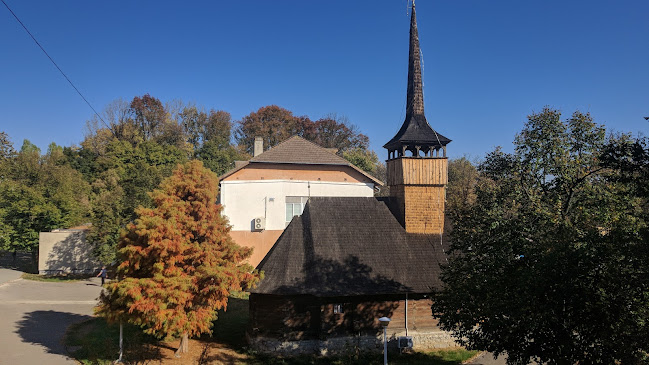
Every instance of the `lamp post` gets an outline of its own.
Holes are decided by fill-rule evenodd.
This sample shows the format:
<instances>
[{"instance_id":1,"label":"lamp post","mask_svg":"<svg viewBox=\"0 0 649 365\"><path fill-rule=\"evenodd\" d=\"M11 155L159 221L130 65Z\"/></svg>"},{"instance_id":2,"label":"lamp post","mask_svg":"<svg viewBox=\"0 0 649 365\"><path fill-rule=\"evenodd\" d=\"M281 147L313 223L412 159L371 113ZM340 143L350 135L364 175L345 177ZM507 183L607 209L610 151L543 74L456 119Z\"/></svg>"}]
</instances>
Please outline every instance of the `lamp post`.
<instances>
[{"instance_id":1,"label":"lamp post","mask_svg":"<svg viewBox=\"0 0 649 365\"><path fill-rule=\"evenodd\" d=\"M384 340L384 365L388 365L387 358L387 326L389 325L390 319L391 318L386 317L382 317L378 319L383 328Z\"/></svg>"}]
</instances>

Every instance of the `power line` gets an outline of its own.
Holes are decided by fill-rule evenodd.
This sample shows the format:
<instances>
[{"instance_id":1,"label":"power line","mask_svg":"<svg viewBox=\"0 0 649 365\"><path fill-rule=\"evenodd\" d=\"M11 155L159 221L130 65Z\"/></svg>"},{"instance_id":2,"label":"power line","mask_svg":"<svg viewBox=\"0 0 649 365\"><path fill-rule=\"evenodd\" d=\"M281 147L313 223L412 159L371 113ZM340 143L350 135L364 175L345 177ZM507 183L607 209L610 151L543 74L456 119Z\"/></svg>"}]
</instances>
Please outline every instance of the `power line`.
<instances>
[{"instance_id":1,"label":"power line","mask_svg":"<svg viewBox=\"0 0 649 365\"><path fill-rule=\"evenodd\" d=\"M12 10L4 0L0 0L28 34L53 64L79 95L92 110L94 113L108 129L112 132L112 130L95 109L79 90L62 70L36 39L28 29Z\"/></svg>"}]
</instances>

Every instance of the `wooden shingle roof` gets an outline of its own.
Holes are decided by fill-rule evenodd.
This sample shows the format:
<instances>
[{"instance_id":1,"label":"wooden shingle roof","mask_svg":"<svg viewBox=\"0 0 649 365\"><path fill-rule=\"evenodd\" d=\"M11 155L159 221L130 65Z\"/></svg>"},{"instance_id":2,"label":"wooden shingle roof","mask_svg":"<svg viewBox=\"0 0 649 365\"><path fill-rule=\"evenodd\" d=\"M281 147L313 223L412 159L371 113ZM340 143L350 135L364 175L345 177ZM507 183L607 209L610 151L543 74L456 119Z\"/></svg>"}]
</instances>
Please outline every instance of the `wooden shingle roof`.
<instances>
[{"instance_id":1,"label":"wooden shingle roof","mask_svg":"<svg viewBox=\"0 0 649 365\"><path fill-rule=\"evenodd\" d=\"M439 235L421 235L407 234L391 213L385 204L373 198L311 197L308 202L302 216L295 217L257 268L265 272L265 277L253 293L284 295L312 295L324 297L408 293L429 293L433 287L440 287L439 264L446 259Z\"/></svg>"},{"instance_id":2,"label":"wooden shingle roof","mask_svg":"<svg viewBox=\"0 0 649 365\"><path fill-rule=\"evenodd\" d=\"M324 148L299 136L293 136L268 150L254 157L247 162L240 165L220 176L219 179L221 180L227 177L251 164L293 164L316 165L330 165L347 166L357 171L371 180L378 186L384 185L381 181L352 164L348 161L334 153L332 149Z\"/></svg>"}]
</instances>

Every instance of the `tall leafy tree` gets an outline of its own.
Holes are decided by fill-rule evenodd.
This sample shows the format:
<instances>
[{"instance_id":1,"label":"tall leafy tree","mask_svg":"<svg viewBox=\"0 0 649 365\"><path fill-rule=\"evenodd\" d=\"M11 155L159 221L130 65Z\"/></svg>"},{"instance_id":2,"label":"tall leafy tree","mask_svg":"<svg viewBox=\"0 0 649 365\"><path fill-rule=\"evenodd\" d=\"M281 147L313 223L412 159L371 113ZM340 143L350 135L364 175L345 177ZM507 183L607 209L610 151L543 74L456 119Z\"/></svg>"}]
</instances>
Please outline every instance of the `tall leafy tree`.
<instances>
[{"instance_id":1,"label":"tall leafy tree","mask_svg":"<svg viewBox=\"0 0 649 365\"><path fill-rule=\"evenodd\" d=\"M356 148L351 150L342 152L342 157L349 161L357 167L370 174L376 175L380 163L377 154L373 151L360 148Z\"/></svg>"},{"instance_id":2,"label":"tall leafy tree","mask_svg":"<svg viewBox=\"0 0 649 365\"><path fill-rule=\"evenodd\" d=\"M67 228L88 221L88 185L79 172L70 167L61 147L51 144L46 155L41 156L39 148L26 139L20 151L2 162L3 175L0 179L0 237L1 249L16 251L31 251L35 255L37 251L39 232L60 228Z\"/></svg>"},{"instance_id":3,"label":"tall leafy tree","mask_svg":"<svg viewBox=\"0 0 649 365\"><path fill-rule=\"evenodd\" d=\"M281 142L295 135L300 136L317 144L321 147L335 149L339 155L370 174L383 173L386 169L378 159L375 152L369 149L369 137L359 132L357 127L344 118L339 117L333 114L314 122L305 116L294 116L291 111L275 105L269 105L249 114L238 121L234 133L239 149L249 154L253 153L254 138L262 136L265 149L271 148Z\"/></svg>"},{"instance_id":4,"label":"tall leafy tree","mask_svg":"<svg viewBox=\"0 0 649 365\"><path fill-rule=\"evenodd\" d=\"M244 148L249 154L253 153L254 138L258 137L262 137L264 141L264 147L268 148L272 147L294 135L302 135L304 127L299 125L303 119L294 116L292 112L288 110L275 105L260 107L262 108L245 116L237 123L237 127L235 131L235 138L238 144Z\"/></svg>"},{"instance_id":5,"label":"tall leafy tree","mask_svg":"<svg viewBox=\"0 0 649 365\"><path fill-rule=\"evenodd\" d=\"M359 148L365 150L370 146L368 137L359 132L356 126L349 123L346 119L337 117L333 115L314 121L305 116L298 117L288 110L275 105L269 105L249 114L238 121L235 131L235 140L251 155L255 137L263 137L265 149L272 147L294 135L298 135L319 145L326 148L336 148L342 155L342 151L348 151Z\"/></svg>"},{"instance_id":6,"label":"tall leafy tree","mask_svg":"<svg viewBox=\"0 0 649 365\"><path fill-rule=\"evenodd\" d=\"M228 296L231 291L250 287L258 281L259 276L250 265L242 262L251 254L251 249L238 247L230 238L227 220L221 214L221 206L216 204L218 189L218 179L214 173L204 168L201 162L195 160L178 167L151 195L154 202L154 208L139 207L137 211L138 219L129 225L121 237L119 246L120 264L118 268L118 280L109 284L101 296L96 312L110 321L126 321L142 326L146 332L161 337L182 337L178 352L187 352L187 339L209 331L217 315L216 310L227 307Z\"/></svg>"},{"instance_id":7,"label":"tall leafy tree","mask_svg":"<svg viewBox=\"0 0 649 365\"><path fill-rule=\"evenodd\" d=\"M109 264L115 261L116 247L120 230L124 229L126 224L136 218L135 209L139 206L152 207L152 201L148 193L161 183L163 179L169 176L176 165L187 160L185 152L172 145L162 144L155 141L145 141L133 146L130 142L114 139L105 146L103 154L96 156L95 164L98 170L92 175L96 177L91 185L92 191L90 198L92 210L92 225L87 237L89 243L93 245L93 250L103 263Z\"/></svg>"},{"instance_id":8,"label":"tall leafy tree","mask_svg":"<svg viewBox=\"0 0 649 365\"><path fill-rule=\"evenodd\" d=\"M13 144L10 139L6 132L0 132L0 164L13 157L14 157L16 152L13 147Z\"/></svg>"},{"instance_id":9,"label":"tall leafy tree","mask_svg":"<svg viewBox=\"0 0 649 365\"><path fill-rule=\"evenodd\" d=\"M307 135L306 139L311 139L316 143L326 148L335 148L342 152L356 149L367 150L369 147L369 138L365 135L359 132L357 127L349 122L346 118L337 116L333 114L313 122L313 136Z\"/></svg>"},{"instance_id":10,"label":"tall leafy tree","mask_svg":"<svg viewBox=\"0 0 649 365\"><path fill-rule=\"evenodd\" d=\"M511 154L497 150L489 154L479 168L480 175L475 190L475 203L455 220L449 264L442 271L444 288L434 293L433 311L443 329L452 331L458 342L472 349L486 350L498 354L507 353L509 364L527 364L532 360L547 364L610 363L635 364L646 359L649 315L649 253L646 233L647 217L643 212L648 199L634 192L636 183L620 178L624 176L614 162L623 162L632 156L610 144L618 159L604 165L602 156L606 142L604 128L592 122L590 115L577 112L563 122L558 111L546 107L542 112L530 115L524 129L515 139L515 152Z\"/></svg>"},{"instance_id":11,"label":"tall leafy tree","mask_svg":"<svg viewBox=\"0 0 649 365\"><path fill-rule=\"evenodd\" d=\"M448 163L448 184L446 196L446 213L452 220L456 220L458 216L467 212L476 199L475 193L475 189L478 179L478 170L470 160L465 157L455 159L451 159Z\"/></svg>"},{"instance_id":12,"label":"tall leafy tree","mask_svg":"<svg viewBox=\"0 0 649 365\"><path fill-rule=\"evenodd\" d=\"M164 105L160 100L147 94L146 94L141 97L137 96L133 98L130 105L129 112L133 122L145 140L151 139L160 134L161 129L165 122L167 115Z\"/></svg>"},{"instance_id":13,"label":"tall leafy tree","mask_svg":"<svg viewBox=\"0 0 649 365\"><path fill-rule=\"evenodd\" d=\"M222 174L233 168L235 160L248 160L251 156L244 152L240 148L229 145L224 146L217 140L208 140L195 152L195 157L203 162L205 166L214 172L218 175Z\"/></svg>"},{"instance_id":14,"label":"tall leafy tree","mask_svg":"<svg viewBox=\"0 0 649 365\"><path fill-rule=\"evenodd\" d=\"M221 110L218 111L212 110L208 113L201 111L195 106L192 105L184 108L178 116L188 137L188 142L193 146L194 152L194 157L202 161L206 167L219 175L234 167L234 161L250 158L241 149L231 145L230 140L232 123L230 114Z\"/></svg>"}]
</instances>

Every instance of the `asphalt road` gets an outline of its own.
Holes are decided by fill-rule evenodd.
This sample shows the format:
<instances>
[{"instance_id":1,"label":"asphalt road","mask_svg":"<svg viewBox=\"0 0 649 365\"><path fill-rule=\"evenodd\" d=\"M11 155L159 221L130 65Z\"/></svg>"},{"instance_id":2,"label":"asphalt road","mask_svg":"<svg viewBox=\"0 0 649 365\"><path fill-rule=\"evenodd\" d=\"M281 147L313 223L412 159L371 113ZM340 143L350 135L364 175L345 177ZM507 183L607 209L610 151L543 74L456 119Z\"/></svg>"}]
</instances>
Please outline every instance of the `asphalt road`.
<instances>
[{"instance_id":1,"label":"asphalt road","mask_svg":"<svg viewBox=\"0 0 649 365\"><path fill-rule=\"evenodd\" d=\"M97 277L86 281L62 283L39 282L20 279L21 272L0 268L0 364L51 365L76 363L67 357L67 352L61 341L64 334L69 325L91 318L93 308L101 291L100 281Z\"/></svg>"}]
</instances>

